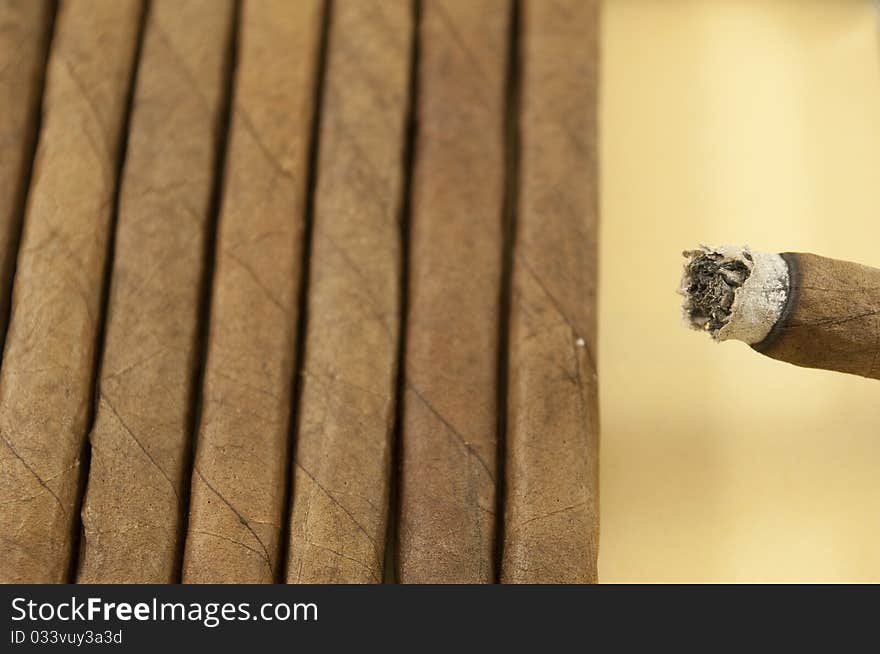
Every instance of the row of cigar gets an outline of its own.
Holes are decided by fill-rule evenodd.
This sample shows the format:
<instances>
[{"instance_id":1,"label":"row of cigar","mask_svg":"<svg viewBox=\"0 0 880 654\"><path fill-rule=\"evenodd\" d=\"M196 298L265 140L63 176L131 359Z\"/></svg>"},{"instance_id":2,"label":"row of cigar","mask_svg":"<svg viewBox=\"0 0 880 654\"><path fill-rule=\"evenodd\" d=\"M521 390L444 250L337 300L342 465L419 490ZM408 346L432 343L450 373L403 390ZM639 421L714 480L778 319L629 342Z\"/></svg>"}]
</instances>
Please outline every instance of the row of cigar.
<instances>
[{"instance_id":1,"label":"row of cigar","mask_svg":"<svg viewBox=\"0 0 880 654\"><path fill-rule=\"evenodd\" d=\"M5 340L0 371L0 582L174 583L490 583L595 582L598 536L598 441L595 313L597 196L596 121L598 1L590 0L0 0L0 143L0 313Z\"/></svg>"}]
</instances>

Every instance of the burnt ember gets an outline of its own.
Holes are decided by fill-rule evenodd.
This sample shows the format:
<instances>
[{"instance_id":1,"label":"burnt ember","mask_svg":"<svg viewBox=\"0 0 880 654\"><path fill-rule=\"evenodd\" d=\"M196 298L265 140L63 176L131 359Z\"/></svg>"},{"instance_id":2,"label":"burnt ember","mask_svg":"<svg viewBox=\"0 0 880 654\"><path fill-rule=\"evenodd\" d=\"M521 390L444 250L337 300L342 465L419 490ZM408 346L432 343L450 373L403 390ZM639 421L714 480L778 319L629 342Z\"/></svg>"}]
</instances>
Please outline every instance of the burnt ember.
<instances>
[{"instance_id":1,"label":"burnt ember","mask_svg":"<svg viewBox=\"0 0 880 654\"><path fill-rule=\"evenodd\" d=\"M686 284L684 289L687 299L685 310L693 327L713 333L722 328L729 320L736 289L741 287L750 274L750 270L742 261L728 257L716 252L690 251L683 254L690 259L686 267Z\"/></svg>"}]
</instances>

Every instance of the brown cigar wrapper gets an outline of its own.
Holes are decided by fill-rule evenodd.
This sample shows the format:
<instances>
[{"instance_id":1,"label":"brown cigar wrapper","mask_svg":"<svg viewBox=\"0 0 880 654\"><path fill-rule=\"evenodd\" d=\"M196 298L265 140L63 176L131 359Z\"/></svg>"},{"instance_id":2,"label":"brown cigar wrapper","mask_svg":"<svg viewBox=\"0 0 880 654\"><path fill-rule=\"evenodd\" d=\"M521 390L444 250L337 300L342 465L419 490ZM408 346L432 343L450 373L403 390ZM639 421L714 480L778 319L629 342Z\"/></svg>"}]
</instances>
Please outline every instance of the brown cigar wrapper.
<instances>
[{"instance_id":1,"label":"brown cigar wrapper","mask_svg":"<svg viewBox=\"0 0 880 654\"><path fill-rule=\"evenodd\" d=\"M316 0L265 0L243 3L230 139L219 225L207 352L182 581L197 583L268 583L278 580L286 493L291 390L294 375L299 291L302 263L305 191L323 3Z\"/></svg>"},{"instance_id":2,"label":"brown cigar wrapper","mask_svg":"<svg viewBox=\"0 0 880 654\"><path fill-rule=\"evenodd\" d=\"M552 2L525 0L522 15L520 190L513 267L510 333L505 519L501 580L505 583L583 583L596 581L598 536L598 421L596 365L597 205L597 150L598 2L579 0Z\"/></svg>"},{"instance_id":3,"label":"brown cigar wrapper","mask_svg":"<svg viewBox=\"0 0 880 654\"><path fill-rule=\"evenodd\" d=\"M91 436L92 454L88 484L82 512L79 583L171 583L177 580L183 537L181 526L182 500L189 484L192 418L198 357L199 315L214 176L234 14L232 0L154 0L149 11L136 88L122 187L96 421Z\"/></svg>"},{"instance_id":4,"label":"brown cigar wrapper","mask_svg":"<svg viewBox=\"0 0 880 654\"><path fill-rule=\"evenodd\" d=\"M70 568L82 476L79 459L95 402L91 468L82 511L79 582L102 582L247 582L277 582L284 566L288 582L378 582L383 578L402 290L409 293L403 388L398 576L407 582L572 582L595 581L598 534L598 429L595 367L597 2L522 1L520 148L509 333L506 466L496 464L499 334L503 272L506 87L510 2L424 2L420 32L419 127L413 182L409 283L401 286L400 218L412 25L410 2L370 0L333 3L311 246L302 242L323 6L321 0L243 2L238 63L215 257L206 267L233 22L233 0L155 0L148 15L122 181L116 182L142 8L135 0L68 1L60 11L45 95L46 114L27 209L0 390L0 581L66 581ZM815 280L797 287L789 311L760 348L785 361L878 377L877 270L808 255L788 255ZM7 83L31 103L19 102L14 152L0 167L0 245L0 276L16 243L42 76L38 65L10 71ZM303 255L310 253L303 375L297 415L292 416ZM19 24L37 34L22 51L30 62L44 60L50 19L45 3L32 2ZM101 369L95 369L106 266L117 183L122 185ZM497 477L506 472L501 570L494 570ZM202 293L211 284L204 381L199 386ZM298 436L288 479L290 422ZM197 431L194 466L189 468L193 424ZM290 517L289 542L282 542L282 524Z\"/></svg>"},{"instance_id":5,"label":"brown cigar wrapper","mask_svg":"<svg viewBox=\"0 0 880 654\"><path fill-rule=\"evenodd\" d=\"M753 346L758 351L773 358L800 366L838 371L880 380L880 269L806 253L783 253L783 257L789 265L790 279L789 297L780 319L763 341Z\"/></svg>"},{"instance_id":6,"label":"brown cigar wrapper","mask_svg":"<svg viewBox=\"0 0 880 654\"><path fill-rule=\"evenodd\" d=\"M293 477L290 536L287 575L288 583L377 583L382 581L389 494L390 462L395 413L400 297L400 217L412 23L411 3L407 0L360 0L335 3L331 15L311 256L306 346Z\"/></svg>"},{"instance_id":7,"label":"brown cigar wrapper","mask_svg":"<svg viewBox=\"0 0 880 654\"><path fill-rule=\"evenodd\" d=\"M103 280L111 225L118 166L142 8L136 0L70 0L60 6L48 68L43 121L18 259L0 387L0 581L38 583L67 581L80 488L80 464L92 402L94 360L101 312Z\"/></svg>"},{"instance_id":8,"label":"brown cigar wrapper","mask_svg":"<svg viewBox=\"0 0 880 654\"><path fill-rule=\"evenodd\" d=\"M0 339L6 330L12 278L20 232L29 172L33 156L40 97L43 83L52 16L52 4L47 0L0 0L0 61L15 63L3 66L0 77L0 141L3 145L3 155L0 159Z\"/></svg>"},{"instance_id":9,"label":"brown cigar wrapper","mask_svg":"<svg viewBox=\"0 0 880 654\"><path fill-rule=\"evenodd\" d=\"M502 253L505 88L510 10L507 0L484 2L454 0L424 3L421 16L418 106L418 131L413 182L403 420L398 565L399 581L406 583L481 583L494 581L493 554L497 469L496 465L498 324Z\"/></svg>"}]
</instances>

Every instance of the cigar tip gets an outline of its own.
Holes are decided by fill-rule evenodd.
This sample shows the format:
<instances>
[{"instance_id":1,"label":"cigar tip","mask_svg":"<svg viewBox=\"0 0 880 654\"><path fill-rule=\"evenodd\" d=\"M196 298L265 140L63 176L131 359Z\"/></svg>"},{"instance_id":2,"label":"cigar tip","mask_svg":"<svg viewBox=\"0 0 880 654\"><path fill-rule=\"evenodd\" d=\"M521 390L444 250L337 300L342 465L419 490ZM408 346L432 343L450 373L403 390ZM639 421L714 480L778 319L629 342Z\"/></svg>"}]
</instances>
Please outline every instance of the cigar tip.
<instances>
[{"instance_id":1,"label":"cigar tip","mask_svg":"<svg viewBox=\"0 0 880 654\"><path fill-rule=\"evenodd\" d=\"M700 245L697 249L684 251L685 265L679 293L685 297L682 308L685 325L692 329L707 332L715 341L740 340L753 345L765 338L782 313L788 293L789 281L788 266L780 255L755 251L746 246L714 246Z\"/></svg>"}]
</instances>

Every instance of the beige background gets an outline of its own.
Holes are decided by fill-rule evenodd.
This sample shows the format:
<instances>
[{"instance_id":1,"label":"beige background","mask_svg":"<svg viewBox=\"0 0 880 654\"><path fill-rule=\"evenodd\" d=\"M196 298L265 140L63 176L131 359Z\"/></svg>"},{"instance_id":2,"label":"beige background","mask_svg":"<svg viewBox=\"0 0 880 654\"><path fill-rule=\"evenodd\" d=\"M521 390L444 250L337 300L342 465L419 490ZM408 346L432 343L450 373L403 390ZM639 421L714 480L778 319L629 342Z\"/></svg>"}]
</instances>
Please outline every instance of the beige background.
<instances>
[{"instance_id":1,"label":"beige background","mask_svg":"<svg viewBox=\"0 0 880 654\"><path fill-rule=\"evenodd\" d=\"M748 244L758 249L809 251L880 266L880 13L870 2L839 0L606 0L603 17L602 196L600 347L602 442L602 528L600 578L606 582L880 581L880 382L791 366L759 356L740 343L713 344L707 337L681 328L677 288L681 267L680 251L699 242Z\"/></svg>"}]
</instances>

